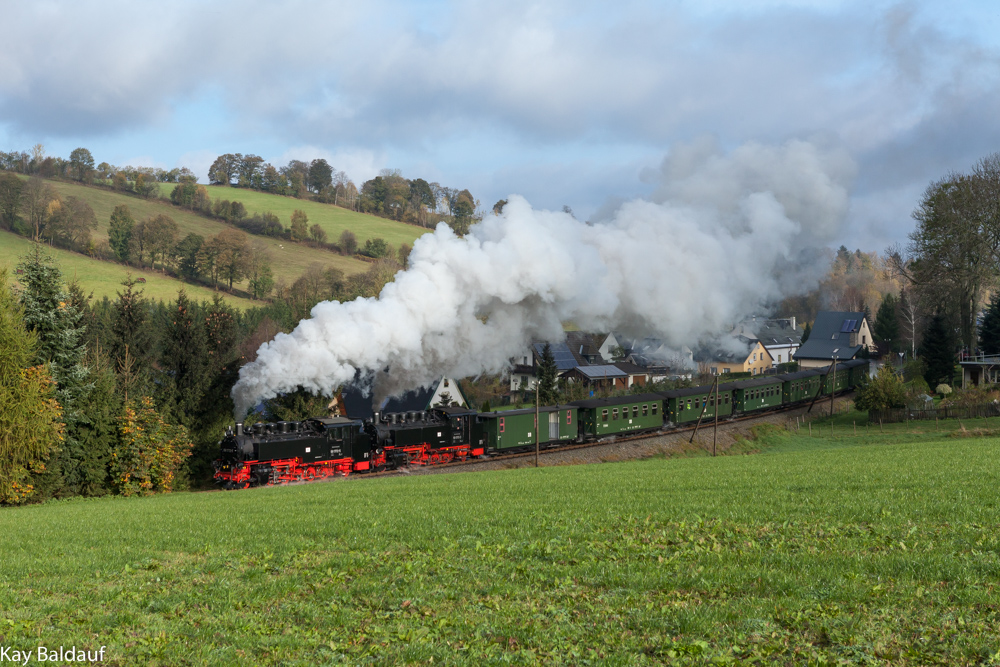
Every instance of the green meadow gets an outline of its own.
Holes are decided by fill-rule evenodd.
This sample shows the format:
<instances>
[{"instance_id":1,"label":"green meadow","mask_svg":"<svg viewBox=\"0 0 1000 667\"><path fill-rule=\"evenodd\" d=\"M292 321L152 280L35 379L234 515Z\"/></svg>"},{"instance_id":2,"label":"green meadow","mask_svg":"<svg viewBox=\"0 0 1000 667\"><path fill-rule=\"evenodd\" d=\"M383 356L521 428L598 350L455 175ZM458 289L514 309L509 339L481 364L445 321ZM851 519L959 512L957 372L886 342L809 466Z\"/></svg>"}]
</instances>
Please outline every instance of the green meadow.
<instances>
[{"instance_id":1,"label":"green meadow","mask_svg":"<svg viewBox=\"0 0 1000 667\"><path fill-rule=\"evenodd\" d=\"M336 242L344 230L350 230L358 239L359 247L364 245L365 239L381 237L396 248L403 243L412 244L415 239L430 230L416 226L342 208L338 206L240 188L215 185L206 187L212 200L241 201L251 216L255 212L263 213L269 211L275 214L286 227L290 226L291 214L297 209L306 213L310 225L319 224L327 234L329 242ZM176 184L160 184L161 196L168 197Z\"/></svg>"},{"instance_id":2,"label":"green meadow","mask_svg":"<svg viewBox=\"0 0 1000 667\"><path fill-rule=\"evenodd\" d=\"M853 432L851 414L814 423L813 436L767 427L737 448L755 455L703 456L480 473L388 477L240 491L65 502L0 511L0 645L108 647L108 664L185 665L480 664L655 665L665 664L902 665L1000 665L1000 443L987 423L901 425Z\"/></svg>"},{"instance_id":3,"label":"green meadow","mask_svg":"<svg viewBox=\"0 0 1000 667\"><path fill-rule=\"evenodd\" d=\"M263 303L214 291L207 287L190 284L155 271L131 268L112 262L105 262L66 250L46 247L44 251L53 257L67 282L77 280L86 293L99 299L105 296L114 301L128 270L135 277L144 277L146 282L142 287L145 296L157 300L170 301L175 300L179 289L184 288L190 297L198 301L211 301L215 294L222 294L227 302L238 308L245 308ZM30 240L10 232L0 231L0 268L6 267L12 280L17 278L14 271L21 258L33 251L33 244Z\"/></svg>"}]
</instances>

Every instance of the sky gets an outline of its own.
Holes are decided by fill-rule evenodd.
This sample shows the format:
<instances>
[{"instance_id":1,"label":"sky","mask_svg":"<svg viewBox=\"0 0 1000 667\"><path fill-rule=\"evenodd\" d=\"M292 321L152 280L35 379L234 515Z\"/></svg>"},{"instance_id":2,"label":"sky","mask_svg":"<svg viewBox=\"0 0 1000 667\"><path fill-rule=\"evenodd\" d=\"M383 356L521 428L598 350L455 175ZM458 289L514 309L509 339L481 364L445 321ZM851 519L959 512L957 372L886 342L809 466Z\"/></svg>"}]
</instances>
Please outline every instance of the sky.
<instances>
[{"instance_id":1,"label":"sky","mask_svg":"<svg viewBox=\"0 0 1000 667\"><path fill-rule=\"evenodd\" d=\"M687 147L710 141L729 151L747 144L780 145L799 139L846 152L855 164L847 216L836 242L871 251L904 241L913 227L911 214L927 184L954 171L964 171L1000 147L1000 9L996 2L913 2L781 0L474 2L180 2L175 3L77 2L2 2L6 28L0 44L0 150L26 150L40 142L48 154L66 157L77 146L89 147L97 161L120 165L192 168L203 182L213 158L225 152L253 153L279 166L291 159L324 158L359 184L388 167L450 187L468 188L486 209L511 194L523 195L534 207L556 210L569 205L580 219L601 218L616 202L652 195L664 162Z\"/></svg>"}]
</instances>

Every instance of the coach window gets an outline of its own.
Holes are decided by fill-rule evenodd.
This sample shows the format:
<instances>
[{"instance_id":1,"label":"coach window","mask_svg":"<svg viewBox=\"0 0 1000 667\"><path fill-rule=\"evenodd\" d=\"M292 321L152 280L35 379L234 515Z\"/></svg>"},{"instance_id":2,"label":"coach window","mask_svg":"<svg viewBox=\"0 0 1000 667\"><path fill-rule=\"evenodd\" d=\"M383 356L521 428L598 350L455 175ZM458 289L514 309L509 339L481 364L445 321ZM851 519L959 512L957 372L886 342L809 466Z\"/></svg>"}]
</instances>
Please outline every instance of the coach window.
<instances>
[{"instance_id":1,"label":"coach window","mask_svg":"<svg viewBox=\"0 0 1000 667\"><path fill-rule=\"evenodd\" d=\"M644 417L648 415L648 405L643 404L645 405L642 405L642 416Z\"/></svg>"},{"instance_id":2,"label":"coach window","mask_svg":"<svg viewBox=\"0 0 1000 667\"><path fill-rule=\"evenodd\" d=\"M632 406L632 417L634 418L638 416L639 410L638 404L634 406Z\"/></svg>"},{"instance_id":3,"label":"coach window","mask_svg":"<svg viewBox=\"0 0 1000 667\"><path fill-rule=\"evenodd\" d=\"M608 411L609 410L606 409L602 410L602 421L605 423L609 422L608 421Z\"/></svg>"},{"instance_id":4,"label":"coach window","mask_svg":"<svg viewBox=\"0 0 1000 667\"><path fill-rule=\"evenodd\" d=\"M651 413L652 415L656 415L657 413L657 404L655 403L651 405Z\"/></svg>"},{"instance_id":5,"label":"coach window","mask_svg":"<svg viewBox=\"0 0 1000 667\"><path fill-rule=\"evenodd\" d=\"M618 412L619 412L618 408L613 408L612 411L612 420L617 420L618 418Z\"/></svg>"}]
</instances>

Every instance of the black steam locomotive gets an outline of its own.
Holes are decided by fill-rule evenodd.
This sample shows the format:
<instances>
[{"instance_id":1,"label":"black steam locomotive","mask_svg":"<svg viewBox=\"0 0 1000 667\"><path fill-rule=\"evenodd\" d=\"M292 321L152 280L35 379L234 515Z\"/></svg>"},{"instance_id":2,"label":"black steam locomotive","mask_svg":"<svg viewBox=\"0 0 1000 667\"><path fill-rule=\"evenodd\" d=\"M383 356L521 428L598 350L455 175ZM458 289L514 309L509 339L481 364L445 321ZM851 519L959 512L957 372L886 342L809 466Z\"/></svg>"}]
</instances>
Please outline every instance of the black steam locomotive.
<instances>
[{"instance_id":1,"label":"black steam locomotive","mask_svg":"<svg viewBox=\"0 0 1000 667\"><path fill-rule=\"evenodd\" d=\"M470 456L482 456L485 451L485 438L474 411L463 408L435 408L426 411L378 415L366 421L341 418L313 418L298 422L259 423L245 426L241 423L228 431L220 444L220 457L215 463L215 480L228 488L235 488L302 481L361 472L378 472L406 465L425 465L464 460Z\"/></svg>"}]
</instances>

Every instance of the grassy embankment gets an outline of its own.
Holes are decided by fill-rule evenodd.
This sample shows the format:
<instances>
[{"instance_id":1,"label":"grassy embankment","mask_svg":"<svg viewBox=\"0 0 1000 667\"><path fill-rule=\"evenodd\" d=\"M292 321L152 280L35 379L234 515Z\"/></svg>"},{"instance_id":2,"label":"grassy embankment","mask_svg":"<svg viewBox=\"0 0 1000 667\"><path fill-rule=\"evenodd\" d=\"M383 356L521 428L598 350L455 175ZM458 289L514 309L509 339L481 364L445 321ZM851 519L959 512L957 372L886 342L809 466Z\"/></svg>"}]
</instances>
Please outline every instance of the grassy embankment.
<instances>
[{"instance_id":1,"label":"grassy embankment","mask_svg":"<svg viewBox=\"0 0 1000 667\"><path fill-rule=\"evenodd\" d=\"M396 248L403 243L412 244L417 237L431 230L343 208L333 205L239 188L220 186L206 186L211 198L242 202L249 213L270 211L276 215L286 227L290 226L291 214L297 209L306 213L310 225L319 224L327 234L329 242L336 242L344 230L351 230L357 238L359 247L363 246L366 239L381 237ZM162 196L168 197L176 184L160 184Z\"/></svg>"},{"instance_id":2,"label":"grassy embankment","mask_svg":"<svg viewBox=\"0 0 1000 667\"><path fill-rule=\"evenodd\" d=\"M146 283L140 286L144 291L144 295L155 300L170 301L176 299L178 290L183 287L190 297L198 301L210 301L217 292L207 287L187 283L158 272L130 268L117 263L100 261L81 254L55 248L45 247L46 252L54 258L68 283L76 278L87 294L93 293L96 299L106 296L112 300L116 298L116 292L122 289L121 284L129 270L136 277L141 276L146 278ZM6 267L9 272L9 280L15 280L18 276L13 272L22 257L34 251L30 240L12 233L0 231L0 268ZM263 303L218 292L222 294L227 302L238 308L245 308Z\"/></svg>"},{"instance_id":3,"label":"grassy embankment","mask_svg":"<svg viewBox=\"0 0 1000 667\"><path fill-rule=\"evenodd\" d=\"M998 664L1000 657L1000 518L998 504L1000 442L994 437L957 437L930 424L894 426L853 436L851 415L840 415L830 436L828 420L814 423L813 437L771 429L746 447L765 450L761 455L662 459L613 464L346 481L235 492L60 503L0 511L0 633L6 646L109 645L113 664L429 664L664 664ZM986 422L966 422L965 429L984 428Z\"/></svg>"}]
</instances>

